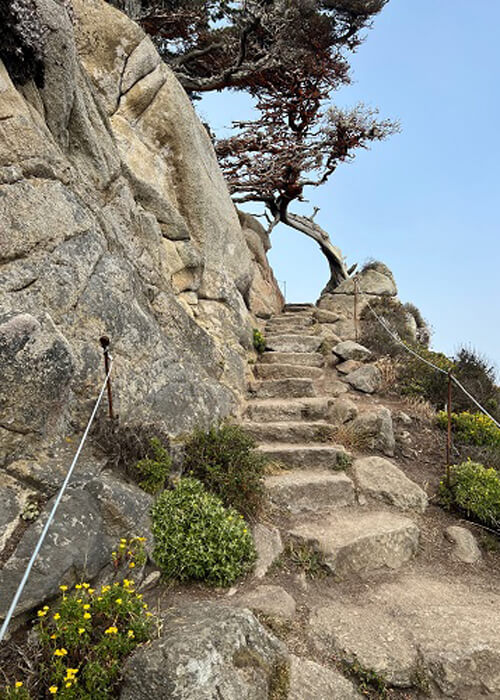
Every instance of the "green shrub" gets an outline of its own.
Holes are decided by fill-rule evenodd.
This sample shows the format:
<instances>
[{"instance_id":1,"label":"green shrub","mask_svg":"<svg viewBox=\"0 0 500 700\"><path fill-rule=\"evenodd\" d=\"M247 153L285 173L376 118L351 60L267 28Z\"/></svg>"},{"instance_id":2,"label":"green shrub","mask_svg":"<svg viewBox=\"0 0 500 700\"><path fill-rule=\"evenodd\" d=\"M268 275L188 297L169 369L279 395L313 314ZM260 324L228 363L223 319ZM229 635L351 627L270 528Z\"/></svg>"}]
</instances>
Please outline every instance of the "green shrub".
<instances>
[{"instance_id":1,"label":"green shrub","mask_svg":"<svg viewBox=\"0 0 500 700\"><path fill-rule=\"evenodd\" d=\"M256 442L241 427L227 424L211 427L208 431L196 430L188 440L185 446L185 455L183 463L183 472L201 481L211 491L220 496L224 504L235 508L246 517L251 519L256 515L262 504L264 494L263 477L267 459L255 451Z\"/></svg>"},{"instance_id":2,"label":"green shrub","mask_svg":"<svg viewBox=\"0 0 500 700\"><path fill-rule=\"evenodd\" d=\"M192 478L185 478L180 480L176 489L172 491L164 491L152 509L152 528L155 540L154 558L166 577L183 581L193 579L221 586L228 586L249 569L256 557L255 549L252 537L242 516L233 509L224 507L220 498L207 492L201 482Z\"/></svg>"},{"instance_id":3,"label":"green shrub","mask_svg":"<svg viewBox=\"0 0 500 700\"><path fill-rule=\"evenodd\" d=\"M497 472L491 468L487 468L481 464L469 460L450 468L450 483L449 488L444 480L441 483L441 495L444 501L457 506L471 516L489 526L496 528L500 528L500 478Z\"/></svg>"},{"instance_id":4,"label":"green shrub","mask_svg":"<svg viewBox=\"0 0 500 700\"><path fill-rule=\"evenodd\" d=\"M136 464L136 469L138 473L138 483L141 488L148 493L154 495L164 489L166 479L171 469L172 461L168 452L162 445L158 438L152 438L150 441L152 457L145 457Z\"/></svg>"},{"instance_id":5,"label":"green shrub","mask_svg":"<svg viewBox=\"0 0 500 700\"><path fill-rule=\"evenodd\" d=\"M125 658L141 643L151 638L154 626L154 620L141 596L135 592L133 580L124 579L122 583L102 586L98 591L85 582L77 584L71 592L67 586L61 585L61 598L52 609L46 605L38 611L37 637L39 641L38 656L34 655L30 666L33 670L32 677L24 680L16 680L14 684L0 691L1 698L24 698L55 697L67 700L103 700L117 695L121 671Z\"/></svg>"},{"instance_id":6,"label":"green shrub","mask_svg":"<svg viewBox=\"0 0 500 700\"><path fill-rule=\"evenodd\" d=\"M457 378L474 397L496 418L500 417L499 406L499 389L496 385L496 372L491 362L473 348L462 347L454 358L454 374ZM460 411L475 411L476 407L471 400L458 388L454 393L453 405Z\"/></svg>"},{"instance_id":7,"label":"green shrub","mask_svg":"<svg viewBox=\"0 0 500 700\"><path fill-rule=\"evenodd\" d=\"M372 312L369 307L365 307L360 315L361 327L360 343L370 349L376 356L381 357L388 355L395 358L407 353L404 347L393 338L384 328ZM416 342L413 333L408 311L399 301L388 297L381 297L370 302L370 306L385 323L391 331L408 344Z\"/></svg>"},{"instance_id":8,"label":"green shrub","mask_svg":"<svg viewBox=\"0 0 500 700\"><path fill-rule=\"evenodd\" d=\"M258 329L254 328L253 331L253 344L255 349L259 354L264 352L266 348L266 342L263 334Z\"/></svg>"},{"instance_id":9,"label":"green shrub","mask_svg":"<svg viewBox=\"0 0 500 700\"><path fill-rule=\"evenodd\" d=\"M405 395L420 397L428 401L434 406L440 408L446 403L448 386L448 376L432 368L413 355L407 354L402 360L398 370L398 381L400 392ZM412 348L422 357L447 372L454 368L454 362L444 354L430 350L422 346Z\"/></svg>"},{"instance_id":10,"label":"green shrub","mask_svg":"<svg viewBox=\"0 0 500 700\"><path fill-rule=\"evenodd\" d=\"M451 417L452 421L452 430L457 441L464 444L479 446L493 446L500 447L500 430L490 418L482 413L471 413L466 411L461 413L452 413ZM447 430L448 422L447 412L443 411L438 413L437 420L439 427Z\"/></svg>"}]
</instances>

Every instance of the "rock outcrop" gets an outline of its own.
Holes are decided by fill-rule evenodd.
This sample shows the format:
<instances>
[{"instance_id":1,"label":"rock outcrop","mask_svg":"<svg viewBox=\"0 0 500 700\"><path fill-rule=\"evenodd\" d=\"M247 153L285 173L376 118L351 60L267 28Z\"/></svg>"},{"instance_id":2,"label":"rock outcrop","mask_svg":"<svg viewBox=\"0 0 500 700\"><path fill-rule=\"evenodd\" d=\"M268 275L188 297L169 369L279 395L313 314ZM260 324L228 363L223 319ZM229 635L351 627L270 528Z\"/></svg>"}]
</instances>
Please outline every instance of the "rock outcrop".
<instances>
[{"instance_id":1,"label":"rock outcrop","mask_svg":"<svg viewBox=\"0 0 500 700\"><path fill-rule=\"evenodd\" d=\"M154 420L172 434L237 411L245 382L246 352L251 348L253 313L267 315L280 309L283 301L265 256L270 243L264 230L246 214L238 217L217 164L209 136L198 119L187 96L140 27L103 0L73 0L71 16L65 4L52 0L35 0L37 16L45 33L43 87L31 80L20 86L0 61L0 361L5 371L0 391L0 465L39 449L40 445L69 430L68 423L86 412L102 378L99 336L110 335L115 366L113 378L120 416L125 421Z\"/></svg>"}]
</instances>

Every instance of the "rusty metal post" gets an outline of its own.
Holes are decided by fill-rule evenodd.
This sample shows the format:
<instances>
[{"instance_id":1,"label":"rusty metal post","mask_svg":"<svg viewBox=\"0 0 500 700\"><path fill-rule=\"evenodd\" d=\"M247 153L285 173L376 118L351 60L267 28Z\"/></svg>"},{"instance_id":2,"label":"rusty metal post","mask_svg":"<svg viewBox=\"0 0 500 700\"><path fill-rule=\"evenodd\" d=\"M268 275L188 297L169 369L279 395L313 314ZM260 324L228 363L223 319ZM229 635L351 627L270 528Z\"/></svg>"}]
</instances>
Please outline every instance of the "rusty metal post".
<instances>
[{"instance_id":1,"label":"rusty metal post","mask_svg":"<svg viewBox=\"0 0 500 700\"><path fill-rule=\"evenodd\" d=\"M358 320L358 280L355 276L354 281L354 313L355 335L355 340L357 343L359 339Z\"/></svg>"},{"instance_id":2,"label":"rusty metal post","mask_svg":"<svg viewBox=\"0 0 500 700\"><path fill-rule=\"evenodd\" d=\"M106 336L102 336L100 339L100 344L103 349L105 369L105 376L107 377L109 373L110 365L109 349L110 343L110 339ZM109 419L114 420L113 405L111 383L111 378L109 375L107 383L107 392L109 412Z\"/></svg>"},{"instance_id":3,"label":"rusty metal post","mask_svg":"<svg viewBox=\"0 0 500 700\"><path fill-rule=\"evenodd\" d=\"M447 486L450 487L451 479L450 467L451 465L452 437L452 375L450 370L448 373L448 389L447 412L448 421L447 432L447 442L446 459L447 463L446 470L446 476Z\"/></svg>"}]
</instances>

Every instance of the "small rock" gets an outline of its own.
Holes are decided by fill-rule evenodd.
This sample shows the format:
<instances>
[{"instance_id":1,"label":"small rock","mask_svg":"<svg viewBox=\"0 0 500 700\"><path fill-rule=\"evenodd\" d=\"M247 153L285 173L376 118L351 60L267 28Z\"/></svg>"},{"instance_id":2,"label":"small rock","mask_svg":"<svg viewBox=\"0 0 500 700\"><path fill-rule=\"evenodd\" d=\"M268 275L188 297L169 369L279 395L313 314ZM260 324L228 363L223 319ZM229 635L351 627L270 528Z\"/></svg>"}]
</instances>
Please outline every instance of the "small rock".
<instances>
[{"instance_id":1,"label":"small rock","mask_svg":"<svg viewBox=\"0 0 500 700\"><path fill-rule=\"evenodd\" d=\"M142 582L139 588L140 592L151 590L157 586L160 580L161 576L161 571L156 570L150 573Z\"/></svg>"},{"instance_id":2,"label":"small rock","mask_svg":"<svg viewBox=\"0 0 500 700\"><path fill-rule=\"evenodd\" d=\"M271 566L283 551L284 547L279 530L275 527L268 527L258 523L253 529L253 533L254 541L258 556L254 571L255 578L263 578L266 574Z\"/></svg>"},{"instance_id":3,"label":"small rock","mask_svg":"<svg viewBox=\"0 0 500 700\"><path fill-rule=\"evenodd\" d=\"M351 386L359 391L370 394L375 392L381 387L382 377L380 370L374 365L367 365L361 367L353 372L346 376L346 380Z\"/></svg>"},{"instance_id":4,"label":"small rock","mask_svg":"<svg viewBox=\"0 0 500 700\"><path fill-rule=\"evenodd\" d=\"M271 585L262 585L255 589L238 598L237 604L242 607L246 607L256 612L260 612L266 615L290 620L295 616L296 608L296 603L292 596L285 591L282 587Z\"/></svg>"},{"instance_id":5,"label":"small rock","mask_svg":"<svg viewBox=\"0 0 500 700\"><path fill-rule=\"evenodd\" d=\"M354 360L363 361L368 359L372 354L370 350L356 342L350 340L346 340L337 344L333 349L333 352L344 360Z\"/></svg>"},{"instance_id":6,"label":"small rock","mask_svg":"<svg viewBox=\"0 0 500 700\"><path fill-rule=\"evenodd\" d=\"M353 467L354 473L360 489L369 497L387 502L404 510L413 509L424 512L427 506L427 496L421 488L407 477L401 470L388 460L380 457L369 457L355 460Z\"/></svg>"},{"instance_id":7,"label":"small rock","mask_svg":"<svg viewBox=\"0 0 500 700\"><path fill-rule=\"evenodd\" d=\"M342 362L337 365L337 370L342 374L346 375L358 369L361 365L360 361L354 360L348 360Z\"/></svg>"},{"instance_id":8,"label":"small rock","mask_svg":"<svg viewBox=\"0 0 500 700\"><path fill-rule=\"evenodd\" d=\"M409 415L402 411L400 411L398 415L399 420L405 425L411 425L413 421L411 417Z\"/></svg>"},{"instance_id":9,"label":"small rock","mask_svg":"<svg viewBox=\"0 0 500 700\"><path fill-rule=\"evenodd\" d=\"M453 558L457 559L465 563L471 564L477 562L481 557L481 553L474 536L470 531L465 528L458 526L450 526L445 530L445 535L449 541L455 544L452 554Z\"/></svg>"},{"instance_id":10,"label":"small rock","mask_svg":"<svg viewBox=\"0 0 500 700\"><path fill-rule=\"evenodd\" d=\"M332 424L336 426L339 426L355 418L358 414L358 410L354 402L346 398L339 398L332 402L329 414L329 419Z\"/></svg>"}]
</instances>

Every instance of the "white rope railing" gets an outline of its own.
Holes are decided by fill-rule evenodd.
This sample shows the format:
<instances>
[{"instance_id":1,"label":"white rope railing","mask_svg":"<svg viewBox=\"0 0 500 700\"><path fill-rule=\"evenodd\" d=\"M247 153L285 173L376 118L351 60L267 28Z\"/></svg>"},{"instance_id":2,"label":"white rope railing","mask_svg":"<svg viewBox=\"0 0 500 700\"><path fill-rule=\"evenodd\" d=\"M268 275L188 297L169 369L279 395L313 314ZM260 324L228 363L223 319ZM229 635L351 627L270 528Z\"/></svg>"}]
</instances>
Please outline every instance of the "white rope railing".
<instances>
[{"instance_id":1,"label":"white rope railing","mask_svg":"<svg viewBox=\"0 0 500 700\"><path fill-rule=\"evenodd\" d=\"M450 378L481 411L500 429L500 424L480 403L461 383L453 374L436 365L422 356L410 347L395 333L390 329L386 323L373 308L366 297L365 299L367 306L375 318L389 335L408 352L424 363L440 373L450 377ZM359 288L359 282L355 279L355 284L359 293L367 295Z\"/></svg>"},{"instance_id":2,"label":"white rope railing","mask_svg":"<svg viewBox=\"0 0 500 700\"><path fill-rule=\"evenodd\" d=\"M99 406L109 381L113 363L111 356L110 359L109 369L81 440L75 455L53 505L47 520L38 540L32 555L27 565L26 569L17 589L0 630L0 643L4 639L10 622L14 614L17 605L27 582L32 569L61 501L67 487L96 415Z\"/></svg>"}]
</instances>

